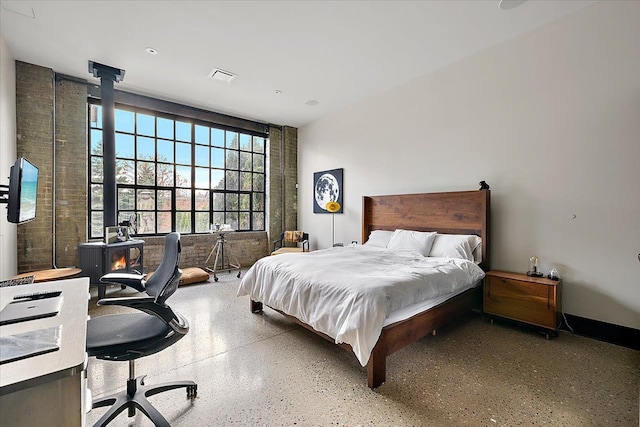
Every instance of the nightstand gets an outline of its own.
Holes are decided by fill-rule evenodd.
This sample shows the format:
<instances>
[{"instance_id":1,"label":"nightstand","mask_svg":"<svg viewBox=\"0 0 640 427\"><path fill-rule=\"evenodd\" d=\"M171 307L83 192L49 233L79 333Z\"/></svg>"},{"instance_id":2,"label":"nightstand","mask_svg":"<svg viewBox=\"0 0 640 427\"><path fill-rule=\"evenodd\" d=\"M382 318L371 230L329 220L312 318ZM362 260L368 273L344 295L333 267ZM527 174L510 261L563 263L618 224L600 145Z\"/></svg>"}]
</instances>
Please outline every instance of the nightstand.
<instances>
[{"instance_id":1,"label":"nightstand","mask_svg":"<svg viewBox=\"0 0 640 427\"><path fill-rule=\"evenodd\" d=\"M560 323L562 314L561 299L562 280L552 280L542 277L534 277L524 274L493 270L487 273L484 282L483 311L491 316L496 316L514 320L543 328L546 332L547 340L549 336L549 331L555 332Z\"/></svg>"}]
</instances>

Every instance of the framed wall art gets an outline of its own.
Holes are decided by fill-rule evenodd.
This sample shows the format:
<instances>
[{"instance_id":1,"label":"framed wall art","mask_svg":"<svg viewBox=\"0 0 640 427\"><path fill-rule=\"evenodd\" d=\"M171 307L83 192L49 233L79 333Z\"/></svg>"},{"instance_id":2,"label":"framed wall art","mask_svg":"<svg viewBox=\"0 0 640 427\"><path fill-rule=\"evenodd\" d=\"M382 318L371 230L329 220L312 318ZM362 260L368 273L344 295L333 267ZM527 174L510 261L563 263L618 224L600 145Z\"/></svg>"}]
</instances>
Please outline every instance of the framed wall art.
<instances>
[{"instance_id":1,"label":"framed wall art","mask_svg":"<svg viewBox=\"0 0 640 427\"><path fill-rule=\"evenodd\" d=\"M324 171L314 173L314 198L314 213L343 213L343 168ZM334 211L327 209L328 202L338 202L338 209Z\"/></svg>"}]
</instances>

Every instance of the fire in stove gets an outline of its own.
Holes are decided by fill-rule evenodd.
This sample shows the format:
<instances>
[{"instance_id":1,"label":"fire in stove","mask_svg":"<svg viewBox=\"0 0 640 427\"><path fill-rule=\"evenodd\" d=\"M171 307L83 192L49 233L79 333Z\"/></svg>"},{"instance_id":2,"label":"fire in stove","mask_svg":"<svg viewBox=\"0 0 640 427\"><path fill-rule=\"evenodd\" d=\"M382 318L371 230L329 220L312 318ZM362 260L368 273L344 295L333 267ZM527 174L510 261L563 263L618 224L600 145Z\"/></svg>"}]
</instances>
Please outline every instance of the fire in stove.
<instances>
[{"instance_id":1,"label":"fire in stove","mask_svg":"<svg viewBox=\"0 0 640 427\"><path fill-rule=\"evenodd\" d=\"M126 253L124 250L122 251L118 251L113 253L111 257L111 271L115 271L127 269Z\"/></svg>"}]
</instances>

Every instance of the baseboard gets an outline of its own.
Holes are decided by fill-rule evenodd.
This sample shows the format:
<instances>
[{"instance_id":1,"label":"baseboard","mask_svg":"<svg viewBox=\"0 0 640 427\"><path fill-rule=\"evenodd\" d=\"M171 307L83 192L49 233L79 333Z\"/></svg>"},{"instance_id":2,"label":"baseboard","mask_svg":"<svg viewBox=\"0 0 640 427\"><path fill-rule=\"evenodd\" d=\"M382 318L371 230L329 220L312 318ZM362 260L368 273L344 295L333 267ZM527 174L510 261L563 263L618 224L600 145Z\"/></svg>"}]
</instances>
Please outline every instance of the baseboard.
<instances>
[{"instance_id":1,"label":"baseboard","mask_svg":"<svg viewBox=\"0 0 640 427\"><path fill-rule=\"evenodd\" d=\"M568 314L565 314L566 322L564 320L560 329L568 331L572 329L575 334L626 347L640 351L640 330L628 327L608 323L596 320L590 319ZM567 327L567 323L571 328Z\"/></svg>"}]
</instances>

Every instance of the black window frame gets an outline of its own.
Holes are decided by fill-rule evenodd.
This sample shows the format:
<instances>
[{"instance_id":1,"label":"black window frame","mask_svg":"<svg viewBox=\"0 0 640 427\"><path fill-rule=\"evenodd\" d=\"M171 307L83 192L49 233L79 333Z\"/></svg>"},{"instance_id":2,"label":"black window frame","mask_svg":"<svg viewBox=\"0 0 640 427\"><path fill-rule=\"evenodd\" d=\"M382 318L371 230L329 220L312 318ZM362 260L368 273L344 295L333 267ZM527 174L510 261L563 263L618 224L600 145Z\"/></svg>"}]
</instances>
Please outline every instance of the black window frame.
<instances>
[{"instance_id":1,"label":"black window frame","mask_svg":"<svg viewBox=\"0 0 640 427\"><path fill-rule=\"evenodd\" d=\"M116 163L133 165L133 171L120 175L117 179L131 175L132 182L117 182L117 204L121 208L121 194L131 193L132 203L122 209L117 209L119 222L130 218L135 212L140 223L145 223L145 215L154 216L153 233L141 227L136 235L145 236L161 235L171 231L178 231L184 234L202 234L210 232L212 224L230 224L231 228L240 231L266 231L267 159L268 134L224 125L199 118L120 103L116 103L116 110L133 113L133 131L116 130L116 134L133 138L133 151L129 157L116 154ZM89 178L88 183L88 235L92 238L104 238L103 215L103 206L100 201L100 191L95 191L101 188L103 171L99 166L103 155L94 152L94 139L101 130L101 125L100 100L89 97L87 105ZM139 115L154 117L154 130L152 136L141 134L137 124ZM158 141L173 143L173 157L170 161L158 159ZM140 167L146 164L154 164L154 184L140 183ZM140 146L145 138L153 140L153 160L139 157ZM160 136L158 132L158 119L169 120L173 125L172 138ZM172 169L172 185L159 185L158 177L160 166ZM189 144L190 157L188 162L182 162L177 158L178 144ZM190 128L189 140L180 139L176 131L177 123L188 124ZM151 193L155 204L153 208L142 209L140 202L143 192ZM212 152L216 150L222 150L223 168L212 166ZM180 186L178 168L189 168L188 179L188 185ZM171 209L164 209L158 204L160 191L168 196ZM214 130L224 135L223 146L213 145L212 137ZM207 142L197 141L197 129L208 129L209 138ZM224 182L223 188L213 184L213 171L223 174ZM181 205L180 198L181 189L191 193L188 207ZM207 170L208 184L203 186L197 182L197 173L202 173ZM165 223L160 227L159 213L165 216L170 215L170 227ZM196 153L208 152L208 159L206 163L198 159ZM227 179L232 173L237 176L236 187ZM232 168L228 163L235 155L237 168ZM250 178L248 186L239 180L241 176ZM196 200L195 194L207 194L203 199ZM236 204L229 204L228 199L238 199ZM240 159L248 160L248 164L240 165ZM236 142L226 140L228 135L232 140L236 134ZM181 219L189 217L188 226ZM248 137L249 147L242 146ZM222 209L217 198L223 199ZM206 219L206 228L202 223Z\"/></svg>"}]
</instances>

